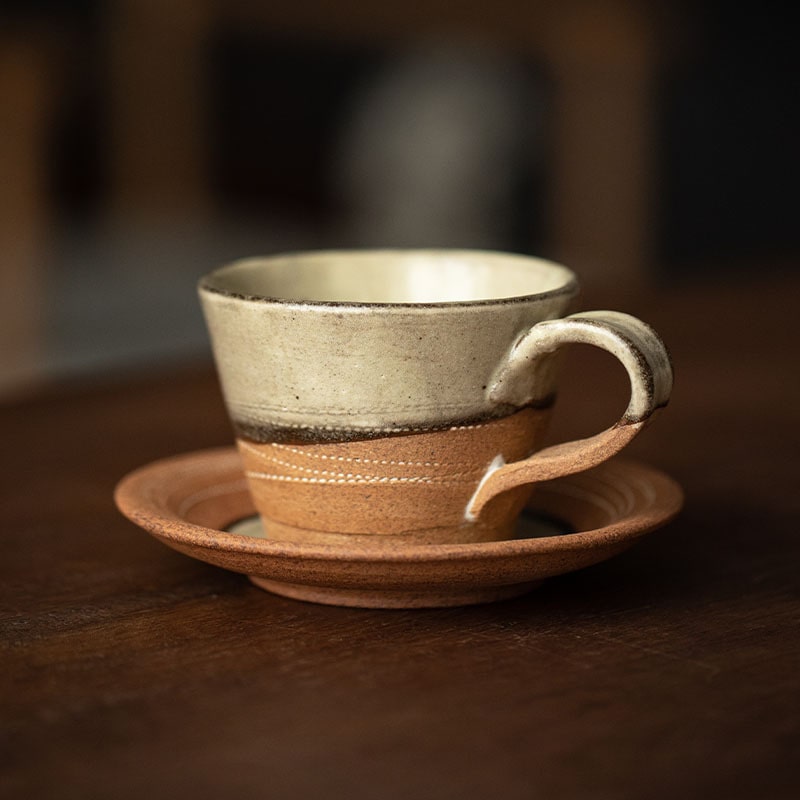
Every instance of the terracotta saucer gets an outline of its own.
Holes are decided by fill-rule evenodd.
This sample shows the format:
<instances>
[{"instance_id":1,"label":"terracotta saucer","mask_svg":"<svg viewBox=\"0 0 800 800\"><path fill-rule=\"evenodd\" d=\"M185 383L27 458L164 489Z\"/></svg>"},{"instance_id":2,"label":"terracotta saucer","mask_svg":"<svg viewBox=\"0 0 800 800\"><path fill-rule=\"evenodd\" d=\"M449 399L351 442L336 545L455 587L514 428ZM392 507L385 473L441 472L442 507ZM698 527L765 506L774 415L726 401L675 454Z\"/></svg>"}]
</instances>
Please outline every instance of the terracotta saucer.
<instances>
[{"instance_id":1,"label":"terracotta saucer","mask_svg":"<svg viewBox=\"0 0 800 800\"><path fill-rule=\"evenodd\" d=\"M630 547L638 538L671 520L682 507L683 494L678 484L662 472L631 460L614 459L590 471L540 484L519 524L517 539L474 544L404 546L382 550L311 545L270 540L257 520L235 448L201 451L157 461L131 473L118 484L114 498L123 514L168 546L200 560L248 575L254 584L275 593L302 600L336 605L391 608L452 606L494 601L522 594L543 579L598 563Z\"/></svg>"}]
</instances>

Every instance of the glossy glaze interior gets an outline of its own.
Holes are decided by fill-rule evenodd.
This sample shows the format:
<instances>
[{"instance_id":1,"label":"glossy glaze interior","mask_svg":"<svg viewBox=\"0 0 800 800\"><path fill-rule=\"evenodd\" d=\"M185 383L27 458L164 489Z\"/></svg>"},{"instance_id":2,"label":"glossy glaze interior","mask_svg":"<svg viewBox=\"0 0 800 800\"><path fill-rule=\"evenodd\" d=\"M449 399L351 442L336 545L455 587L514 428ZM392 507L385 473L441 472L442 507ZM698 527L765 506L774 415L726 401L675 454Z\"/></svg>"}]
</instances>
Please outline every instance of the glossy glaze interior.
<instances>
[{"instance_id":1,"label":"glossy glaze interior","mask_svg":"<svg viewBox=\"0 0 800 800\"><path fill-rule=\"evenodd\" d=\"M544 260L510 254L479 251L440 250L337 251L304 253L242 260L217 270L205 278L202 289L245 298L299 302L363 304L427 304L484 302L570 290L575 284L574 274L565 267Z\"/></svg>"}]
</instances>

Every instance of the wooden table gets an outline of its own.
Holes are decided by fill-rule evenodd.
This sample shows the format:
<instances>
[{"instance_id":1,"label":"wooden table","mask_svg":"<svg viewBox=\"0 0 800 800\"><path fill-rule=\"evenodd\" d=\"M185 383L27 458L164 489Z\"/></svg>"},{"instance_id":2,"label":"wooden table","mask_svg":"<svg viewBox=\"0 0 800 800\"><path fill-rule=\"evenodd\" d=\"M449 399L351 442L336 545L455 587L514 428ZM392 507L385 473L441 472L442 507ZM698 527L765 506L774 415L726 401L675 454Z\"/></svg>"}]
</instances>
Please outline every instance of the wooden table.
<instances>
[{"instance_id":1,"label":"wooden table","mask_svg":"<svg viewBox=\"0 0 800 800\"><path fill-rule=\"evenodd\" d=\"M112 505L112 487L125 472L154 458L228 442L231 437L212 370L207 365L56 387L0 408L2 427L2 730L0 796L12 798L315 798L787 798L800 796L796 757L800 730L798 625L800 401L797 324L800 281L778 277L770 290L726 280L726 289L675 289L624 300L622 307L651 320L672 346L678 376L672 406L630 451L676 476L689 498L682 517L615 560L547 583L523 598L493 605L430 611L349 610L294 602L255 589L245 578L199 563L163 547L120 516ZM622 372L604 355L575 348L553 438L589 433L614 418L626 400Z\"/></svg>"}]
</instances>

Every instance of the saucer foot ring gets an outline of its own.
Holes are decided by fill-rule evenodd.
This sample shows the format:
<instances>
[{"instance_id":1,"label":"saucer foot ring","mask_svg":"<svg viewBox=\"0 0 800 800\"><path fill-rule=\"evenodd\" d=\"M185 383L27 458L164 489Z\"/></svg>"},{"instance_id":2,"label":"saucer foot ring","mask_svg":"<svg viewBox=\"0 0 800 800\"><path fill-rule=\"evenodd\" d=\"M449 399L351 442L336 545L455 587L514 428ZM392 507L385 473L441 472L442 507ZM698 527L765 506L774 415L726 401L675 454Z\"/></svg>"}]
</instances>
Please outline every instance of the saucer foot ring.
<instances>
[{"instance_id":1,"label":"saucer foot ring","mask_svg":"<svg viewBox=\"0 0 800 800\"><path fill-rule=\"evenodd\" d=\"M250 575L249 579L256 586L272 593L296 600L320 604L364 608L382 608L386 609L452 607L488 603L517 597L526 593L539 585L542 581L537 581L477 589L449 590L445 589L417 590L382 590L330 588L281 582Z\"/></svg>"}]
</instances>

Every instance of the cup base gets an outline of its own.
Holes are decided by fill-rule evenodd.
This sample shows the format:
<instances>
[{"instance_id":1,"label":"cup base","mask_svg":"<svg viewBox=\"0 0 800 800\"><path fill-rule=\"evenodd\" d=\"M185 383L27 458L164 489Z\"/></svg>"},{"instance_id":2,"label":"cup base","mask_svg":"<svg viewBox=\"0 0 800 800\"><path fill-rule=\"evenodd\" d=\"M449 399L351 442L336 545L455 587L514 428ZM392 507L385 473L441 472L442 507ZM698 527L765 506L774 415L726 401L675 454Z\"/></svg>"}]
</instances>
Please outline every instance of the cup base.
<instances>
[{"instance_id":1,"label":"cup base","mask_svg":"<svg viewBox=\"0 0 800 800\"><path fill-rule=\"evenodd\" d=\"M531 485L516 487L495 499L477 521L466 514L472 497L494 464L516 462L536 451L550 416L550 408L527 408L505 417L441 429L336 442L294 443L236 440L254 503L274 539L301 543L364 547L481 542L509 538L515 521L530 494Z\"/></svg>"},{"instance_id":2,"label":"cup base","mask_svg":"<svg viewBox=\"0 0 800 800\"><path fill-rule=\"evenodd\" d=\"M470 524L465 523L456 526L429 528L388 534L379 529L373 532L352 533L311 530L283 524L261 514L262 525L272 540L309 545L320 545L366 551L394 552L410 546L444 544L467 544L512 539L514 535L517 518L532 491L528 486L505 498L505 505L511 508L505 513L508 518L499 523L492 520L489 525L480 520Z\"/></svg>"},{"instance_id":3,"label":"cup base","mask_svg":"<svg viewBox=\"0 0 800 800\"><path fill-rule=\"evenodd\" d=\"M542 581L527 582L503 586L462 589L439 587L429 590L416 589L412 590L381 590L334 588L287 583L250 575L249 579L256 586L269 592L295 600L328 605L365 608L420 608L451 607L480 604L509 599L525 594L539 585Z\"/></svg>"}]
</instances>

